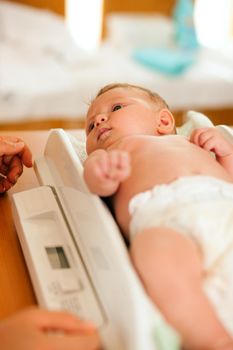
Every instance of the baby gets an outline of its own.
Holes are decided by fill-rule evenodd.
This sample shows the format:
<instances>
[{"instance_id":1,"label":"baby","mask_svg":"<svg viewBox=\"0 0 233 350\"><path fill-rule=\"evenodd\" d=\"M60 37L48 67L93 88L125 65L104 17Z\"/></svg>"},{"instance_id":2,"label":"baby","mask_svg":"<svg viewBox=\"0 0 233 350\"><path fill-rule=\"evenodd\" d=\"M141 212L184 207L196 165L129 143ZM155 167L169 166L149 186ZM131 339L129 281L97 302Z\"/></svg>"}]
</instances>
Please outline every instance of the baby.
<instances>
[{"instance_id":1,"label":"baby","mask_svg":"<svg viewBox=\"0 0 233 350\"><path fill-rule=\"evenodd\" d=\"M100 90L87 112L86 129L87 141L86 146L88 157L84 165L84 178L90 191L100 196L110 197L114 214L121 230L130 243L130 252L133 263L148 293L168 321L180 334L185 349L210 349L233 350L233 178L233 146L214 128L204 128L195 130L189 139L183 136L177 135L173 116L166 103L159 95L141 87L127 84L111 84ZM210 151L215 153L215 159Z\"/></svg>"}]
</instances>

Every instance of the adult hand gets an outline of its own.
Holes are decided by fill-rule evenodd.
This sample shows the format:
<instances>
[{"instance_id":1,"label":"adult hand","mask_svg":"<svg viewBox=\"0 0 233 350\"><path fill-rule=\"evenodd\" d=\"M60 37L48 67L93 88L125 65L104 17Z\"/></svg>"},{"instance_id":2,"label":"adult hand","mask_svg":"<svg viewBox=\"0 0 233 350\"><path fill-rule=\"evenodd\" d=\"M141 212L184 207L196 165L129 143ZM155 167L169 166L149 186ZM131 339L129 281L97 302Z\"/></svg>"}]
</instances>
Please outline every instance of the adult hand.
<instances>
[{"instance_id":1,"label":"adult hand","mask_svg":"<svg viewBox=\"0 0 233 350\"><path fill-rule=\"evenodd\" d=\"M23 166L30 167L32 166L32 156L31 152L29 148L20 138L12 136L1 136L0 139L0 193L3 193L10 189L16 182L18 178L23 172Z\"/></svg>"},{"instance_id":2,"label":"adult hand","mask_svg":"<svg viewBox=\"0 0 233 350\"><path fill-rule=\"evenodd\" d=\"M90 322L78 320L74 315L64 312L53 312L39 309L35 307L33 308L26 309L4 320L0 321L0 338L1 350L11 350L15 349L20 350L74 350L101 350L100 341L95 327Z\"/></svg>"}]
</instances>

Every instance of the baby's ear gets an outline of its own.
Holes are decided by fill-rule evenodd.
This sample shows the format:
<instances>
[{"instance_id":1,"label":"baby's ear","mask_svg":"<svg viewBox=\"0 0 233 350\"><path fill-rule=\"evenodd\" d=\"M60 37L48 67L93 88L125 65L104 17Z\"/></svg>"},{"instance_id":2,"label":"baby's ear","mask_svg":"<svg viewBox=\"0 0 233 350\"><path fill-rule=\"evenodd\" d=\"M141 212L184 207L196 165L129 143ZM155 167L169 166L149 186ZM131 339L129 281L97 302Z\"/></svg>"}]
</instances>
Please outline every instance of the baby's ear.
<instances>
[{"instance_id":1,"label":"baby's ear","mask_svg":"<svg viewBox=\"0 0 233 350\"><path fill-rule=\"evenodd\" d=\"M157 126L156 130L159 135L163 135L174 134L175 126L175 122L174 118L172 114L169 110L164 108L158 112L157 121Z\"/></svg>"}]
</instances>

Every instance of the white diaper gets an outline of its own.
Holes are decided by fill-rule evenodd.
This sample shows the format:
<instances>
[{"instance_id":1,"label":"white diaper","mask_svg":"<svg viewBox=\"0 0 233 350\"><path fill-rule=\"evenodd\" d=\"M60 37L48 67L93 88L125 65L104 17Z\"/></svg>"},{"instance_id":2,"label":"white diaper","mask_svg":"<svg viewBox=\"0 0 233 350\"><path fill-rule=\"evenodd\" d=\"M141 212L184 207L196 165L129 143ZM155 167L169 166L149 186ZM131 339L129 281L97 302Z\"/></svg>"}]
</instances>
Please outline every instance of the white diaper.
<instances>
[{"instance_id":1,"label":"white diaper","mask_svg":"<svg viewBox=\"0 0 233 350\"><path fill-rule=\"evenodd\" d=\"M131 216L130 231L130 239L147 228L159 226L171 227L181 233L190 237L198 244L203 254L204 272L204 289L214 304L217 312L228 330L233 334L233 184L228 183L208 176L191 176L181 178L167 185L156 186L150 190L139 194L132 198L129 204L129 211Z\"/></svg>"}]
</instances>

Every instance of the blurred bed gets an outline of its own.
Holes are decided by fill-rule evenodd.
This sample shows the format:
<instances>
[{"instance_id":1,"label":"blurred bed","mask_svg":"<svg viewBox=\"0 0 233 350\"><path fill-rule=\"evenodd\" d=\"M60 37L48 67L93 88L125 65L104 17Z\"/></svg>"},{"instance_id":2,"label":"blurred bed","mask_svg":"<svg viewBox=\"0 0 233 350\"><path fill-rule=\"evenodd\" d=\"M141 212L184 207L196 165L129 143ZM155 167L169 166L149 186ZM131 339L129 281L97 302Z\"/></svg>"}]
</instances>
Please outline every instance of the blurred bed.
<instances>
[{"instance_id":1,"label":"blurred bed","mask_svg":"<svg viewBox=\"0 0 233 350\"><path fill-rule=\"evenodd\" d=\"M17 2L8 0L0 2L0 129L45 129L53 127L71 128L82 127L84 117L88 104L100 87L111 82L128 82L145 86L158 92L166 99L180 124L182 112L188 109L193 109L207 113L214 123L221 124L233 124L233 66L232 57L208 50L199 50L195 56L195 62L180 74L166 74L138 62L132 55L133 50L142 44L146 46L165 44L169 47L173 29L171 19L156 14L145 19L145 12L158 11L162 14L170 15L174 1L146 1L142 8L141 2L122 1L104 1L104 32L106 37L99 51L92 55L88 55L77 48L71 38L60 15L64 13L64 1L22 0ZM131 11L144 11L143 15L130 15ZM32 4L34 8L19 6L19 3ZM113 15L114 11L124 11L117 15ZM153 34L150 38L147 34L148 30Z\"/></svg>"}]
</instances>

